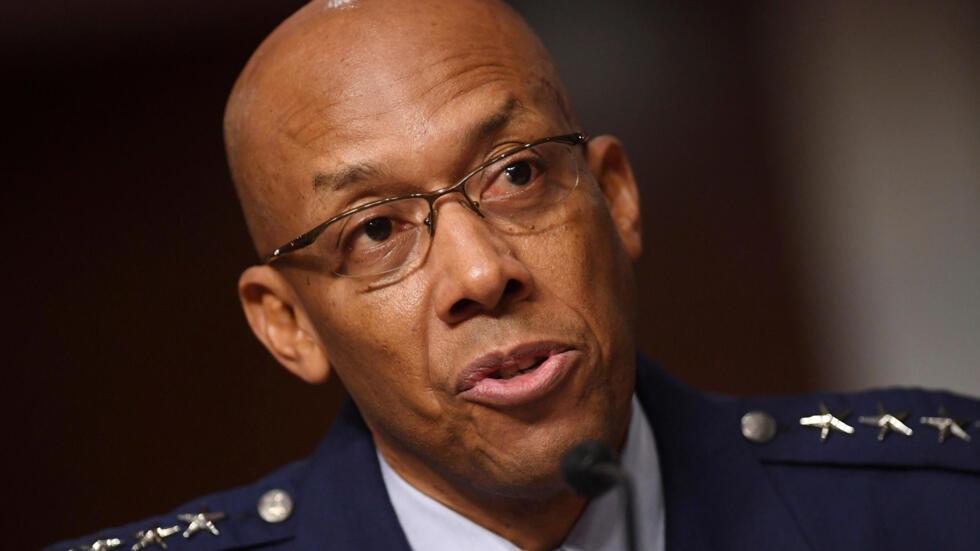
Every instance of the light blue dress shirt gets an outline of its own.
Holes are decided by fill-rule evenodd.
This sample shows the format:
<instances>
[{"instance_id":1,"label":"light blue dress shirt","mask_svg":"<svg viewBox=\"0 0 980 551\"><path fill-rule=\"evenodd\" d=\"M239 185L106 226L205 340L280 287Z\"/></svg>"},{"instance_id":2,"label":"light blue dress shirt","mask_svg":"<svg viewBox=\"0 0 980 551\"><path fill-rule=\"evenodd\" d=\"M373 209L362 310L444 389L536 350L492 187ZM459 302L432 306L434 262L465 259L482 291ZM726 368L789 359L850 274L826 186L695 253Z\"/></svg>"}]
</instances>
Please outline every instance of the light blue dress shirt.
<instances>
[{"instance_id":1,"label":"light blue dress shirt","mask_svg":"<svg viewBox=\"0 0 980 551\"><path fill-rule=\"evenodd\" d=\"M415 488L394 471L379 452L379 457L384 483L399 521L412 548L417 551L519 551L513 543L473 522ZM652 429L635 395L632 400L632 413L621 464L632 476L636 485L637 536L639 549L653 551L664 551L664 515L659 463ZM557 551L626 551L626 544L624 512L617 492L613 491L591 502Z\"/></svg>"}]
</instances>

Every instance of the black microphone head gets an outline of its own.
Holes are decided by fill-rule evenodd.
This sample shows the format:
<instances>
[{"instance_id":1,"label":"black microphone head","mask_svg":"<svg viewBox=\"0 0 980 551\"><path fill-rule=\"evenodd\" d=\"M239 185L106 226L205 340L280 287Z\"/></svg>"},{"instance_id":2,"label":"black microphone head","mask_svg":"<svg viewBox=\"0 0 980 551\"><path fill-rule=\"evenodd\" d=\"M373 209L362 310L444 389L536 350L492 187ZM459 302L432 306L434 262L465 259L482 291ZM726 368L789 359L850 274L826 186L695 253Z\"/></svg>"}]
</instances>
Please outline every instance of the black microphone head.
<instances>
[{"instance_id":1,"label":"black microphone head","mask_svg":"<svg viewBox=\"0 0 980 551\"><path fill-rule=\"evenodd\" d=\"M617 479L610 475L610 466L614 472L618 467L615 456L610 448L603 443L596 441L586 441L577 445L564 455L561 462L561 470L564 480L577 494L590 499L602 495L617 483Z\"/></svg>"}]
</instances>

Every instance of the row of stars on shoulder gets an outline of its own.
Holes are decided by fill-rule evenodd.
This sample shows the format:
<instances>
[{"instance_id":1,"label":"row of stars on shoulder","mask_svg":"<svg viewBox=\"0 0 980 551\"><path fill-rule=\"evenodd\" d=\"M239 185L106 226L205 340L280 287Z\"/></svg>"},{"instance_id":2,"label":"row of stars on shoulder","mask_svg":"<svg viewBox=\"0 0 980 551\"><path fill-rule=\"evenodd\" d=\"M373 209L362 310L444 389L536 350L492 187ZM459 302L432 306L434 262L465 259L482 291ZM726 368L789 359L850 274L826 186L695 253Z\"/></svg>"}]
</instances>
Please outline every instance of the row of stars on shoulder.
<instances>
[{"instance_id":1,"label":"row of stars on shoulder","mask_svg":"<svg viewBox=\"0 0 980 551\"><path fill-rule=\"evenodd\" d=\"M184 539L189 539L202 532L207 532L214 536L220 536L221 532L217 524L228 517L224 512L212 512L206 509L198 513L177 514L176 519L180 523L166 526L158 525L134 533L131 551L140 551L155 546L164 549L168 548L167 539L180 534ZM257 506L259 516L268 523L284 522L290 515L293 509L292 500L288 493L279 489L274 489L265 493L260 499ZM125 539L116 537L99 539L90 544L71 548L67 551L110 551L129 544Z\"/></svg>"},{"instance_id":2,"label":"row of stars on shoulder","mask_svg":"<svg viewBox=\"0 0 980 551\"><path fill-rule=\"evenodd\" d=\"M852 436L856 432L854 427L845 422L850 413L846 412L831 413L824 403L819 403L819 413L799 418L799 425L820 430L820 442L826 442L833 431ZM859 416L858 422L878 429L877 440L883 442L888 434L894 432L906 437L911 437L915 431L905 422L909 412L889 413L879 401L876 415ZM938 431L938 441L941 445L951 436L966 442L971 442L971 437L966 430L971 426L969 420L951 417L944 407L940 407L937 416L922 416L919 420L921 425L931 427ZM767 443L776 435L776 422L768 413L760 411L752 411L745 414L741 420L742 434L747 440L758 443ZM980 426L978 421L974 426Z\"/></svg>"}]
</instances>

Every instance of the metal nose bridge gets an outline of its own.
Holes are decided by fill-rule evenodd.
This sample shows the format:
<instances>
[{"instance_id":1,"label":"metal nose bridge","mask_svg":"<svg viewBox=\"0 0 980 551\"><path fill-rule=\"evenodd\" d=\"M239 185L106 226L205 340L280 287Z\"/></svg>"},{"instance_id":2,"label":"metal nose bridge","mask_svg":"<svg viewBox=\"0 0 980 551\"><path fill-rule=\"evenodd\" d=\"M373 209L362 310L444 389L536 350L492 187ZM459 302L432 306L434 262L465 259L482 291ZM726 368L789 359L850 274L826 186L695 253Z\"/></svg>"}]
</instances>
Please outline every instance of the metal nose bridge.
<instances>
[{"instance_id":1,"label":"metal nose bridge","mask_svg":"<svg viewBox=\"0 0 980 551\"><path fill-rule=\"evenodd\" d=\"M430 238L434 237L435 228L438 216L438 210L435 205L437 201L446 196L453 193L458 193L462 195L462 203L481 218L486 218L480 209L479 203L473 200L466 194L464 186L465 180L452 186L439 190L433 192L424 196L429 208L429 214L423 221L429 230Z\"/></svg>"}]
</instances>

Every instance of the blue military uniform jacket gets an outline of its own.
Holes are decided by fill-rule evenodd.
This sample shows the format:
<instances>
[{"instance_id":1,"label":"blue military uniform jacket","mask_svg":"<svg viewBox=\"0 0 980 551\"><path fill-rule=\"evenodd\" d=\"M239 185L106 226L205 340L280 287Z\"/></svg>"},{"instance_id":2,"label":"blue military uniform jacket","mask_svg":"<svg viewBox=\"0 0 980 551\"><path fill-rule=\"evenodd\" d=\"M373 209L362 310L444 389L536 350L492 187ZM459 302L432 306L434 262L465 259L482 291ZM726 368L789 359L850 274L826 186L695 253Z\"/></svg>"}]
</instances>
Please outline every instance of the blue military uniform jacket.
<instances>
[{"instance_id":1,"label":"blue military uniform jacket","mask_svg":"<svg viewBox=\"0 0 980 551\"><path fill-rule=\"evenodd\" d=\"M980 551L980 431L975 423L980 417L980 401L948 393L895 389L848 395L835 394L747 399L705 395L682 385L642 358L638 360L637 395L653 426L662 472L668 550L908 550ZM313 457L288 466L251 485L194 500L170 513L46 548L51 550L132 549L140 532L144 540L155 540L148 531L160 526L159 539L171 550L409 550L409 545L389 501L370 434L354 405L347 404ZM880 417L879 405L899 418L914 432L909 437L892 430L879 441L880 428L858 422L859 417ZM801 426L801 417L822 422L821 404L854 432L850 434L831 428L825 443L817 426ZM223 517L212 523L217 535L202 523L185 539L190 522L177 517L205 512ZM940 423L922 424L925 417L958 419L964 434L947 425L945 442L939 443ZM258 505L263 496L279 496L281 504L270 513ZM146 549L163 549L159 543L147 543Z\"/></svg>"}]
</instances>

